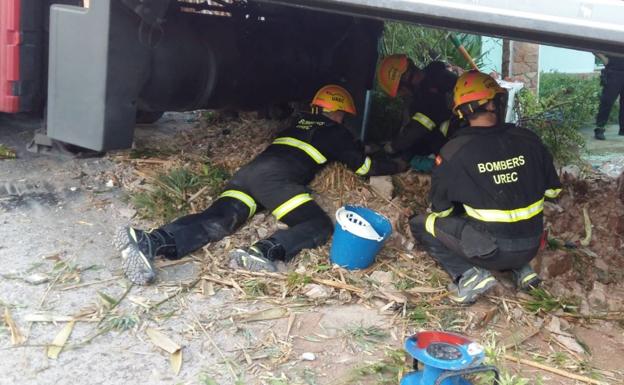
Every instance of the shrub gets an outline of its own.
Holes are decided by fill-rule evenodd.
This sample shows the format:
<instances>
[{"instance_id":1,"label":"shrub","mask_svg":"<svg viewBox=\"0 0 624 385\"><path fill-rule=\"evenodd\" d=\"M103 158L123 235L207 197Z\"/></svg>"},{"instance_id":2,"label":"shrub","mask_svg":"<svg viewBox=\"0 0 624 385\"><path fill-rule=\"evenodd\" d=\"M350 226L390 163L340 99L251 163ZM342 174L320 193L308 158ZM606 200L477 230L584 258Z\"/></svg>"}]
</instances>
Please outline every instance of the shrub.
<instances>
[{"instance_id":1,"label":"shrub","mask_svg":"<svg viewBox=\"0 0 624 385\"><path fill-rule=\"evenodd\" d=\"M469 64L457 50L448 37L450 31L394 22L387 22L385 25L381 51L382 56L398 53L404 53L414 60L417 65L423 66L434 60L439 60L446 61L464 68L469 68ZM485 55L481 51L482 46L480 36L458 33L455 34L479 66L482 56Z\"/></svg>"},{"instance_id":2,"label":"shrub","mask_svg":"<svg viewBox=\"0 0 624 385\"><path fill-rule=\"evenodd\" d=\"M590 125L594 124L602 89L600 85L599 76L596 74L585 75L556 73L541 73L540 80L539 97L549 97L563 93L566 95L570 95L579 99L577 105L577 119L581 121L586 125ZM619 105L615 103L608 120L610 124L616 124L619 109Z\"/></svg>"},{"instance_id":3,"label":"shrub","mask_svg":"<svg viewBox=\"0 0 624 385\"><path fill-rule=\"evenodd\" d=\"M549 149L557 165L562 165L580 162L581 151L584 147L585 143L584 139L578 130L583 126L586 114L576 112L583 109L579 97L572 95L567 91L561 89L549 96L538 98L534 92L524 88L517 94L516 109L519 118L518 124L535 132Z\"/></svg>"}]
</instances>

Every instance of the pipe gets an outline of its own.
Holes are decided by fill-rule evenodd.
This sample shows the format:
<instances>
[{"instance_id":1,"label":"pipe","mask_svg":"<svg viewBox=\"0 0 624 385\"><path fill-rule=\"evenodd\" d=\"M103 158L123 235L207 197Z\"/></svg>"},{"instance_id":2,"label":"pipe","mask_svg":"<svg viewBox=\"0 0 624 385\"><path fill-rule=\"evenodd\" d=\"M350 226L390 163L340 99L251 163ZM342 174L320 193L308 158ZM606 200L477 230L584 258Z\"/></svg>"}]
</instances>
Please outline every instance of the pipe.
<instances>
[{"instance_id":1,"label":"pipe","mask_svg":"<svg viewBox=\"0 0 624 385\"><path fill-rule=\"evenodd\" d=\"M450 32L448 36L451 41L455 47L462 55L471 66L474 69L478 71L479 69L478 67L471 56L467 51L455 34L451 33Z\"/></svg>"}]
</instances>

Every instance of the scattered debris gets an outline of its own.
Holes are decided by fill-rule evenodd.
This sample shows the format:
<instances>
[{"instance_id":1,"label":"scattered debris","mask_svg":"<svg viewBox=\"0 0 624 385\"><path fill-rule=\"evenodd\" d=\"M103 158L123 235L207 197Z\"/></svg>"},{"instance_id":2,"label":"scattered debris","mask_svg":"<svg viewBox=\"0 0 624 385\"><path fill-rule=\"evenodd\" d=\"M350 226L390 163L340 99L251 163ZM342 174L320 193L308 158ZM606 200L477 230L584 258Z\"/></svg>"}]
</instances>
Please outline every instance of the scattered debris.
<instances>
[{"instance_id":1,"label":"scattered debris","mask_svg":"<svg viewBox=\"0 0 624 385\"><path fill-rule=\"evenodd\" d=\"M35 273L28 276L23 279L28 283L34 285L38 285L49 282L50 278L47 274L39 273Z\"/></svg>"},{"instance_id":2,"label":"scattered debris","mask_svg":"<svg viewBox=\"0 0 624 385\"><path fill-rule=\"evenodd\" d=\"M0 160L7 159L15 159L16 157L16 151L0 143Z\"/></svg>"},{"instance_id":3,"label":"scattered debris","mask_svg":"<svg viewBox=\"0 0 624 385\"><path fill-rule=\"evenodd\" d=\"M391 200L393 196L394 188L392 181L392 176L374 176L370 178L369 183L373 190L383 198L389 200Z\"/></svg>"},{"instance_id":4,"label":"scattered debris","mask_svg":"<svg viewBox=\"0 0 624 385\"><path fill-rule=\"evenodd\" d=\"M242 321L249 322L263 321L276 319L283 318L289 315L289 312L287 308L279 307L276 307L250 313L245 313L238 316L237 318Z\"/></svg>"},{"instance_id":5,"label":"scattered debris","mask_svg":"<svg viewBox=\"0 0 624 385\"><path fill-rule=\"evenodd\" d=\"M316 360L316 356L314 353L310 352L306 352L301 354L300 359L304 361L312 361Z\"/></svg>"},{"instance_id":6,"label":"scattered debris","mask_svg":"<svg viewBox=\"0 0 624 385\"><path fill-rule=\"evenodd\" d=\"M50 313L46 312L36 312L38 313L29 314L25 315L24 320L28 322L51 322L55 323L60 322L71 322L75 320L75 318L70 316L60 315Z\"/></svg>"},{"instance_id":7,"label":"scattered debris","mask_svg":"<svg viewBox=\"0 0 624 385\"><path fill-rule=\"evenodd\" d=\"M303 287L303 294L309 298L316 299L329 298L332 294L334 290L323 285L315 284L308 284Z\"/></svg>"},{"instance_id":8,"label":"scattered debris","mask_svg":"<svg viewBox=\"0 0 624 385\"><path fill-rule=\"evenodd\" d=\"M181 346L176 343L164 334L156 329L151 328L147 328L146 333L154 345L169 353L170 357L171 367L175 374L178 374L180 371L182 363L182 350Z\"/></svg>"},{"instance_id":9,"label":"scattered debris","mask_svg":"<svg viewBox=\"0 0 624 385\"><path fill-rule=\"evenodd\" d=\"M53 359L57 359L63 349L73 330L76 321L71 321L65 325L61 331L57 334L52 343L48 346L47 350L47 354L48 358Z\"/></svg>"},{"instance_id":10,"label":"scattered debris","mask_svg":"<svg viewBox=\"0 0 624 385\"><path fill-rule=\"evenodd\" d=\"M4 321L10 331L11 337L11 344L15 346L24 343L26 339L21 332L17 325L14 321L8 308L9 307L5 307L4 314Z\"/></svg>"}]
</instances>

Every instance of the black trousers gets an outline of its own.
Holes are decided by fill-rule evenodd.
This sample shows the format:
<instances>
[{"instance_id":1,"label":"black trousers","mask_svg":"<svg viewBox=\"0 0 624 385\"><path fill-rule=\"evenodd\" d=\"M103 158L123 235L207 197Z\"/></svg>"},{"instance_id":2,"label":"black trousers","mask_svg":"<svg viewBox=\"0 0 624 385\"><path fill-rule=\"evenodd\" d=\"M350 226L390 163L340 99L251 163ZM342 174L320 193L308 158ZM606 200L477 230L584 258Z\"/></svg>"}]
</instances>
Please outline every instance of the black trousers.
<instances>
[{"instance_id":1,"label":"black trousers","mask_svg":"<svg viewBox=\"0 0 624 385\"><path fill-rule=\"evenodd\" d=\"M495 271L505 271L520 268L529 263L536 255L539 248L541 236L518 239L507 239L495 238L476 222L467 217L453 217L438 218L435 222L435 237L426 231L425 224L427 215L420 215L410 219L410 228L415 239L442 268L456 281L469 269L476 266Z\"/></svg>"},{"instance_id":2,"label":"black trousers","mask_svg":"<svg viewBox=\"0 0 624 385\"><path fill-rule=\"evenodd\" d=\"M596 126L602 128L606 125L608 118L615 100L619 97L619 104L620 108L619 113L619 126L620 130L624 130L624 71L604 70L603 78L604 77L602 90L598 112L596 120Z\"/></svg>"},{"instance_id":3,"label":"black trousers","mask_svg":"<svg viewBox=\"0 0 624 385\"><path fill-rule=\"evenodd\" d=\"M176 256L169 256L170 260L180 258L200 248L210 242L216 242L235 232L249 219L250 208L237 198L223 197L214 202L209 208L198 214L186 215L160 228L173 236L176 246ZM303 249L313 248L323 245L329 238L333 231L332 221L322 208L314 201L308 201L297 207L281 217L280 221L288 225L288 229L275 231L269 238L283 247L285 251L285 261L290 260ZM243 186L230 183L226 189L242 191L253 197L258 206L258 211L266 208L271 210L296 195L305 190L305 186L289 184L264 184L260 194L252 195L249 188Z\"/></svg>"}]
</instances>

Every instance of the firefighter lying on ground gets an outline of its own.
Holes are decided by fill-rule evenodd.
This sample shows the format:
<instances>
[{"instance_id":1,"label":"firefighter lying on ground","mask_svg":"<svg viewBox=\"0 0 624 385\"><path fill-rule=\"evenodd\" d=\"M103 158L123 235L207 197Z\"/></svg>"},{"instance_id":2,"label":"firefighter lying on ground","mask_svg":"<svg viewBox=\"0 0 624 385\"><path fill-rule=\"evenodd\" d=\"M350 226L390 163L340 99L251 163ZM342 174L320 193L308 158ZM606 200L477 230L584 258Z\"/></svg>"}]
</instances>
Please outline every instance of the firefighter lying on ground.
<instances>
[{"instance_id":1,"label":"firefighter lying on ground","mask_svg":"<svg viewBox=\"0 0 624 385\"><path fill-rule=\"evenodd\" d=\"M302 249L317 247L325 243L333 230L332 222L326 213L315 203L306 186L327 163L334 161L342 162L361 176L391 174L398 172L399 167L396 162L387 160L373 161L364 154L363 147L342 124L345 114L357 114L352 97L343 87L329 84L318 91L311 103L313 112L302 114L295 125L281 132L268 148L248 164L236 172L218 199L206 210L201 213L182 217L153 231L145 231L129 227L120 229L115 240L115 246L121 251L124 272L129 279L137 284L147 284L155 278L153 263L156 256L163 256L168 259L178 259L200 248L210 242L215 242L233 233L258 211L265 209L269 211L280 221L288 225L288 229L281 230L247 248L234 250L230 253L231 263L242 269L275 271L275 260L289 261Z\"/></svg>"},{"instance_id":2,"label":"firefighter lying on ground","mask_svg":"<svg viewBox=\"0 0 624 385\"><path fill-rule=\"evenodd\" d=\"M381 89L392 98L399 96L404 100L403 122L400 131L384 148L385 152L394 157L399 157L420 171L430 170L433 165L433 159L428 158L430 154L438 154L440 149L458 127L458 120L453 118L450 101L455 83L457 79L457 75L448 69L445 63L438 61L432 62L421 70L406 55L398 54L389 56L383 59L379 65L377 77Z\"/></svg>"},{"instance_id":3,"label":"firefighter lying on ground","mask_svg":"<svg viewBox=\"0 0 624 385\"><path fill-rule=\"evenodd\" d=\"M527 290L540 284L540 279L528 264L537 254L543 234L543 199L557 197L562 188L554 167L551 155L537 136L529 130L503 123L507 93L489 76L476 71L470 71L459 77L454 92L454 112L469 123L469 127L464 127L442 148L433 171L430 197L433 213L415 217L409 223L415 239L451 277L450 298L460 303L472 303L497 283L490 271L511 271L518 289Z\"/></svg>"}]
</instances>

